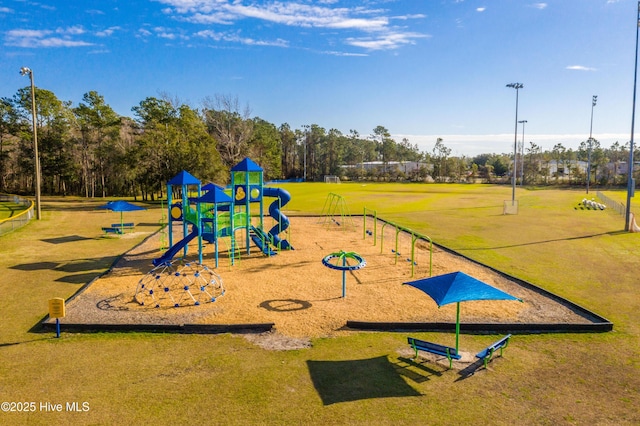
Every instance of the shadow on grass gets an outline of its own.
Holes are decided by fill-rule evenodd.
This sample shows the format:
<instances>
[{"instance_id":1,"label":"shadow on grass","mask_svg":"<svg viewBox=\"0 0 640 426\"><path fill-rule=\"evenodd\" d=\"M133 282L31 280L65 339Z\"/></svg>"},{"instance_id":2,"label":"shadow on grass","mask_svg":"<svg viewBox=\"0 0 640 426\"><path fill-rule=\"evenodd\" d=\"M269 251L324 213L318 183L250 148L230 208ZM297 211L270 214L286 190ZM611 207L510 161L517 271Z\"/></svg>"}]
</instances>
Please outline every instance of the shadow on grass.
<instances>
[{"instance_id":1,"label":"shadow on grass","mask_svg":"<svg viewBox=\"0 0 640 426\"><path fill-rule=\"evenodd\" d=\"M572 237L553 239L544 240L510 245L496 246L492 247L486 247L464 248L466 247L451 248L449 249L456 251L478 251L491 250L521 247L543 244L556 242L576 240L585 239L609 235L613 236L618 235L626 234L628 233L622 230L620 231L615 231Z\"/></svg>"},{"instance_id":2,"label":"shadow on grass","mask_svg":"<svg viewBox=\"0 0 640 426\"><path fill-rule=\"evenodd\" d=\"M400 374L417 383L427 382L433 376L442 376L442 372L425 365L424 362L417 362L414 358L399 357L396 366Z\"/></svg>"},{"instance_id":3,"label":"shadow on grass","mask_svg":"<svg viewBox=\"0 0 640 426\"><path fill-rule=\"evenodd\" d=\"M33 263L18 264L9 267L9 269L12 269L24 271L51 270L52 270L58 267L60 263L52 262L35 262Z\"/></svg>"},{"instance_id":4,"label":"shadow on grass","mask_svg":"<svg viewBox=\"0 0 640 426\"><path fill-rule=\"evenodd\" d=\"M30 343L40 342L42 341L55 339L57 337L51 336L49 337L45 337L28 340L21 341L17 342L14 342L0 343L0 349L4 348L5 347L13 346Z\"/></svg>"},{"instance_id":5,"label":"shadow on grass","mask_svg":"<svg viewBox=\"0 0 640 426\"><path fill-rule=\"evenodd\" d=\"M94 272L92 273L87 273L71 275L67 275L59 278L54 281L59 282L73 284L85 284L91 281L100 275L100 273Z\"/></svg>"},{"instance_id":6,"label":"shadow on grass","mask_svg":"<svg viewBox=\"0 0 640 426\"><path fill-rule=\"evenodd\" d=\"M341 361L316 361L308 360L307 364L313 384L324 405L375 398L422 396L418 392L406 383L389 361L385 355L376 358Z\"/></svg>"},{"instance_id":7,"label":"shadow on grass","mask_svg":"<svg viewBox=\"0 0 640 426\"><path fill-rule=\"evenodd\" d=\"M68 273L89 271L100 270L107 268L115 262L119 258L116 256L108 256L103 258L85 259L65 263L54 268L57 271L68 272Z\"/></svg>"},{"instance_id":8,"label":"shadow on grass","mask_svg":"<svg viewBox=\"0 0 640 426\"><path fill-rule=\"evenodd\" d=\"M101 270L110 267L117 258L116 256L109 256L101 258L83 259L82 260L63 263L51 262L38 262L19 264L8 267L11 269L26 271L51 270L72 273L77 272Z\"/></svg>"},{"instance_id":9,"label":"shadow on grass","mask_svg":"<svg viewBox=\"0 0 640 426\"><path fill-rule=\"evenodd\" d=\"M84 237L77 235L72 235L70 236L62 237L45 239L41 239L41 241L46 242L52 244L59 244L87 240L94 239L92 238Z\"/></svg>"}]
</instances>

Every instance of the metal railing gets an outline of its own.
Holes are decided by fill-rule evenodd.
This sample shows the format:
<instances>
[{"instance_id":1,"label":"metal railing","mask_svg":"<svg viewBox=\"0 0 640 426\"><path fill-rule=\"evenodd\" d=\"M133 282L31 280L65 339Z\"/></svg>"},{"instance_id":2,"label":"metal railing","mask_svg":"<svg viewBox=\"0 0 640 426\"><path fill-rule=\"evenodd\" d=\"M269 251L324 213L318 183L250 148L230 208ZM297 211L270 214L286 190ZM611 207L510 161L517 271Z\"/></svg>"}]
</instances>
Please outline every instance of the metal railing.
<instances>
[{"instance_id":1,"label":"metal railing","mask_svg":"<svg viewBox=\"0 0 640 426\"><path fill-rule=\"evenodd\" d=\"M7 234L27 224L34 216L34 202L30 200L14 195L6 194L0 194L0 202L11 202L25 206L27 209L12 217L6 219L0 220L0 236Z\"/></svg>"}]
</instances>

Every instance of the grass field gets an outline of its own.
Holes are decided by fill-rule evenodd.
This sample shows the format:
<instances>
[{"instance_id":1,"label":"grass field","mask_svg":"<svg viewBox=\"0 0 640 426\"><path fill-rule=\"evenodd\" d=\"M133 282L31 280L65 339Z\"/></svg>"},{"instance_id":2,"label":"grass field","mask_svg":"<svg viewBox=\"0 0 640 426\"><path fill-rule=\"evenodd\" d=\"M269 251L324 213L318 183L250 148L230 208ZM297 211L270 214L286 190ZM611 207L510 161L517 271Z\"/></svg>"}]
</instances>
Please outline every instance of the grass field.
<instances>
[{"instance_id":1,"label":"grass field","mask_svg":"<svg viewBox=\"0 0 640 426\"><path fill-rule=\"evenodd\" d=\"M376 210L379 216L406 225L463 254L559 294L613 321L614 332L599 334L557 334L515 335L504 357L491 362L489 370L467 377L430 363L416 364L397 352L406 345L406 333L354 333L346 337L313 340L313 348L287 351L266 351L235 335L111 334L63 334L59 340L50 334L29 331L47 314L47 300L52 297L68 297L107 268L120 255L156 229L161 216L160 206L125 214L125 220L136 222L137 238L102 238L99 228L115 221L116 214L94 210L103 200L43 198L43 219L1 238L0 265L2 272L0 308L4 318L0 324L0 400L8 402L35 403L35 412L0 412L1 424L361 424L590 424L640 425L640 291L635 274L640 265L640 235L623 232L624 219L613 212L575 210L585 191L518 189L519 215L502 215L503 200L511 200L511 187L468 185L360 184L283 184L293 197L286 209L292 214L320 213L329 191L342 195L355 215L365 207ZM495 340L495 336L463 335L465 346L483 347ZM436 333L414 333L425 340L441 341L443 336ZM53 411L46 403L62 404L62 412ZM295 239L304 231L293 229Z\"/></svg>"},{"instance_id":2,"label":"grass field","mask_svg":"<svg viewBox=\"0 0 640 426\"><path fill-rule=\"evenodd\" d=\"M11 202L0 202L0 221L13 217L17 215L22 211L26 210L26 207L20 204L15 203Z\"/></svg>"}]
</instances>

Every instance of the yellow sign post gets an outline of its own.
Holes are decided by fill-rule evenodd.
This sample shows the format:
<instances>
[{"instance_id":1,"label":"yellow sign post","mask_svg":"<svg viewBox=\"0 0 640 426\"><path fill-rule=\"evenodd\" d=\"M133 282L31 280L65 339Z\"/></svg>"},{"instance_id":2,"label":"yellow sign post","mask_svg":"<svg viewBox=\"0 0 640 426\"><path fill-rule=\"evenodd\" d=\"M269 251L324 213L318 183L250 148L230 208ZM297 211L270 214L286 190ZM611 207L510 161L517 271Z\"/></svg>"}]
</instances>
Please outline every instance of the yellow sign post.
<instances>
[{"instance_id":1,"label":"yellow sign post","mask_svg":"<svg viewBox=\"0 0 640 426\"><path fill-rule=\"evenodd\" d=\"M60 327L59 318L64 318L66 313L65 310L65 300L62 298L54 298L49 300L49 318L56 318L56 337L59 338L60 334Z\"/></svg>"}]
</instances>

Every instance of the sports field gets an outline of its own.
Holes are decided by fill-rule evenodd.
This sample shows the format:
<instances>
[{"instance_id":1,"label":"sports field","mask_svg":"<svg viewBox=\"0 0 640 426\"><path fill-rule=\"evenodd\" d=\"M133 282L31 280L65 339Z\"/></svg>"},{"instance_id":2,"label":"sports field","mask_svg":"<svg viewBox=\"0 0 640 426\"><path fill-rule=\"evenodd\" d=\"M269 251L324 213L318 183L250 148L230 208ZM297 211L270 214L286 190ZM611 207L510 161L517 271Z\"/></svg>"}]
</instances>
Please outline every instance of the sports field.
<instances>
[{"instance_id":1,"label":"sports field","mask_svg":"<svg viewBox=\"0 0 640 426\"><path fill-rule=\"evenodd\" d=\"M0 221L14 217L26 209L27 208L23 205L12 202L0 202Z\"/></svg>"},{"instance_id":2,"label":"sports field","mask_svg":"<svg viewBox=\"0 0 640 426\"><path fill-rule=\"evenodd\" d=\"M505 354L472 376L429 362L413 362L406 354L406 333L355 332L311 340L311 347L283 351L265 350L241 335L196 335L129 333L63 334L61 338L29 331L46 315L49 297L68 297L105 270L122 254L156 231L161 208L126 214L126 220L137 223L134 238L104 238L99 228L113 222L116 214L94 210L103 200L43 199L43 219L2 238L0 264L5 278L0 282L2 313L0 388L3 402L36 403L33 412L0 412L4 424L107 424L126 423L283 424L473 424L489 422L497 424L638 424L640 399L640 298L634 271L640 266L639 235L622 232L624 219L611 212L576 210L584 191L554 190L518 190L519 215L502 215L503 201L511 198L509 187L470 185L440 185L348 184L286 184L293 199L287 207L288 214L320 213L328 191L342 194L355 214L365 207L377 210L379 215L424 233L438 243L567 298L614 322L614 332L598 334L539 334L514 336ZM468 349L480 350L497 338L490 335L462 335L461 340ZM416 333L416 337L435 342L449 342L451 333ZM607 193L622 200L623 194Z\"/></svg>"}]
</instances>

